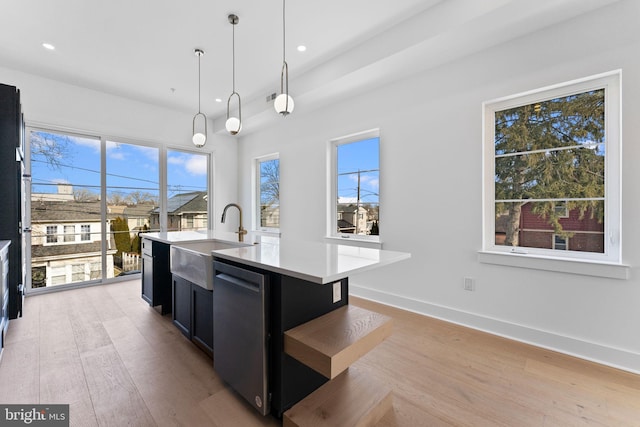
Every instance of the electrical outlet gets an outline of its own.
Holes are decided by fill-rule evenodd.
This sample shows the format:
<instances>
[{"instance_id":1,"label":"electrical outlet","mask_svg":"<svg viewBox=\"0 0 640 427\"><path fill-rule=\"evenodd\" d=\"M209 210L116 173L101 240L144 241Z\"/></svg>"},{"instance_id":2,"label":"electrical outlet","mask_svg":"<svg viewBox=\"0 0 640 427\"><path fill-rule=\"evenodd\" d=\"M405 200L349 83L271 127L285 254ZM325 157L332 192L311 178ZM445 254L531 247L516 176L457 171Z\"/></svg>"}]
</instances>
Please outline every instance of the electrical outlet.
<instances>
[{"instance_id":1,"label":"electrical outlet","mask_svg":"<svg viewBox=\"0 0 640 427\"><path fill-rule=\"evenodd\" d=\"M341 283L342 282L339 281L332 283L333 287L333 303L336 303L340 301L342 297L342 290Z\"/></svg>"},{"instance_id":2,"label":"electrical outlet","mask_svg":"<svg viewBox=\"0 0 640 427\"><path fill-rule=\"evenodd\" d=\"M463 288L464 290L469 291L475 291L475 286L474 279L470 277L465 277L464 279Z\"/></svg>"}]
</instances>

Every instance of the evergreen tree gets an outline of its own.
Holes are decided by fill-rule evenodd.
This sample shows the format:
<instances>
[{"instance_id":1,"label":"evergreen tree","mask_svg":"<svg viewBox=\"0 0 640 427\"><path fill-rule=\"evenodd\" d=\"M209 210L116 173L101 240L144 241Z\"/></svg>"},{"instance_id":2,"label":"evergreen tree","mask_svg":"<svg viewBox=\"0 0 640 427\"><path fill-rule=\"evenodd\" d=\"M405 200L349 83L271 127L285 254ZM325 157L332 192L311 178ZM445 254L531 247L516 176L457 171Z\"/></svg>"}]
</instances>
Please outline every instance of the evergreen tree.
<instances>
[{"instance_id":1,"label":"evergreen tree","mask_svg":"<svg viewBox=\"0 0 640 427\"><path fill-rule=\"evenodd\" d=\"M556 199L550 201L532 202L532 211L545 218L557 234L570 237L562 228L555 207L558 201L575 198L603 198L605 189L604 182L604 166L605 119L604 90L601 89L495 112L495 187L496 215L508 215L505 245L518 246L518 231L522 206L530 199ZM586 214L604 221L604 204L602 200L566 201L568 211L578 209L582 219Z\"/></svg>"},{"instance_id":2,"label":"evergreen tree","mask_svg":"<svg viewBox=\"0 0 640 427\"><path fill-rule=\"evenodd\" d=\"M124 252L131 252L131 240L127 220L120 217L116 217L111 224L111 230L114 234L114 239L116 244L117 252L116 256L120 256Z\"/></svg>"}]
</instances>

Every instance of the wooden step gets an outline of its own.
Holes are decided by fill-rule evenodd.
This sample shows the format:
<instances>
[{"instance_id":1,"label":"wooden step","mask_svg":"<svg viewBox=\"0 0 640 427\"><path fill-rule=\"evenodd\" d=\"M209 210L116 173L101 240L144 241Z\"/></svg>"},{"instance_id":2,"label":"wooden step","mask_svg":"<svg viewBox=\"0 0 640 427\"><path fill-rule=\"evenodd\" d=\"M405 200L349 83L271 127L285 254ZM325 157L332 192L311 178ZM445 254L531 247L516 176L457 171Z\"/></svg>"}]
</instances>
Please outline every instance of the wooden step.
<instances>
[{"instance_id":1,"label":"wooden step","mask_svg":"<svg viewBox=\"0 0 640 427\"><path fill-rule=\"evenodd\" d=\"M350 368L334 379L326 383L283 414L283 427L367 427L376 425L392 406L392 392L388 386L366 375L355 368Z\"/></svg>"},{"instance_id":2,"label":"wooden step","mask_svg":"<svg viewBox=\"0 0 640 427\"><path fill-rule=\"evenodd\" d=\"M390 317L371 311L351 305L347 305L296 327L285 332L284 341L284 352L330 379L334 378L391 334L393 321Z\"/></svg>"}]
</instances>

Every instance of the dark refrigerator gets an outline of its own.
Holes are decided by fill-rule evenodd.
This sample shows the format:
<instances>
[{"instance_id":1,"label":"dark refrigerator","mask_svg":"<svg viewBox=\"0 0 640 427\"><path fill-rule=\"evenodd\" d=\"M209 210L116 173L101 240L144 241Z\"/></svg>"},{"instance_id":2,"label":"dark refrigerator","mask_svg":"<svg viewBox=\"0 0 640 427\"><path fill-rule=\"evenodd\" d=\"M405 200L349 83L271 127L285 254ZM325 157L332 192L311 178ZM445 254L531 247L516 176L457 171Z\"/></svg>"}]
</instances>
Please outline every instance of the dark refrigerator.
<instances>
[{"instance_id":1,"label":"dark refrigerator","mask_svg":"<svg viewBox=\"0 0 640 427\"><path fill-rule=\"evenodd\" d=\"M24 146L24 126L21 108L20 91L14 86L0 84L0 183L0 207L0 240L7 240L12 241L9 248L8 301L2 301L4 308L6 302L6 313L3 309L3 316L13 319L22 315L22 304L24 279L23 258L22 221L23 199L22 201Z\"/></svg>"}]
</instances>

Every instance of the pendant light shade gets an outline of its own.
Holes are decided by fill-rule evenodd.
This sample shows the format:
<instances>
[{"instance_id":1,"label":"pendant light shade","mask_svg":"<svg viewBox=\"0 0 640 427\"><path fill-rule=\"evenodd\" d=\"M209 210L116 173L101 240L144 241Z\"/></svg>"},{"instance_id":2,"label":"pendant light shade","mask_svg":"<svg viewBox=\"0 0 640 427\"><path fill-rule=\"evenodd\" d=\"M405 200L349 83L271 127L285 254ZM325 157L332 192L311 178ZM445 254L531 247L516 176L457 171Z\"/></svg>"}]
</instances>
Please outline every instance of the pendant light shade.
<instances>
[{"instance_id":1,"label":"pendant light shade","mask_svg":"<svg viewBox=\"0 0 640 427\"><path fill-rule=\"evenodd\" d=\"M193 51L198 58L198 113L194 116L193 120L192 131L192 140L195 146L199 148L203 147L206 143L207 137L207 119L205 115L200 111L201 107L200 99L201 95L200 84L200 65L201 57L206 53L202 50L197 48ZM199 117L201 117L204 125L203 128L203 133L201 128L196 132L196 122Z\"/></svg>"},{"instance_id":2,"label":"pendant light shade","mask_svg":"<svg viewBox=\"0 0 640 427\"><path fill-rule=\"evenodd\" d=\"M293 98L289 95L288 80L288 65L286 61L286 44L285 46L286 37L285 4L285 0L283 0L283 63L281 71L281 93L276 98L274 102L274 108L279 114L285 117L293 111L294 105Z\"/></svg>"},{"instance_id":3,"label":"pendant light shade","mask_svg":"<svg viewBox=\"0 0 640 427\"><path fill-rule=\"evenodd\" d=\"M232 135L236 135L242 130L241 111L241 100L240 96L235 89L235 27L239 21L239 17L233 13L227 16L229 21L232 25L232 94L229 96L227 104L227 119L225 125L227 131ZM238 106L238 117L231 116L230 111L231 101L235 94L237 98Z\"/></svg>"}]
</instances>

